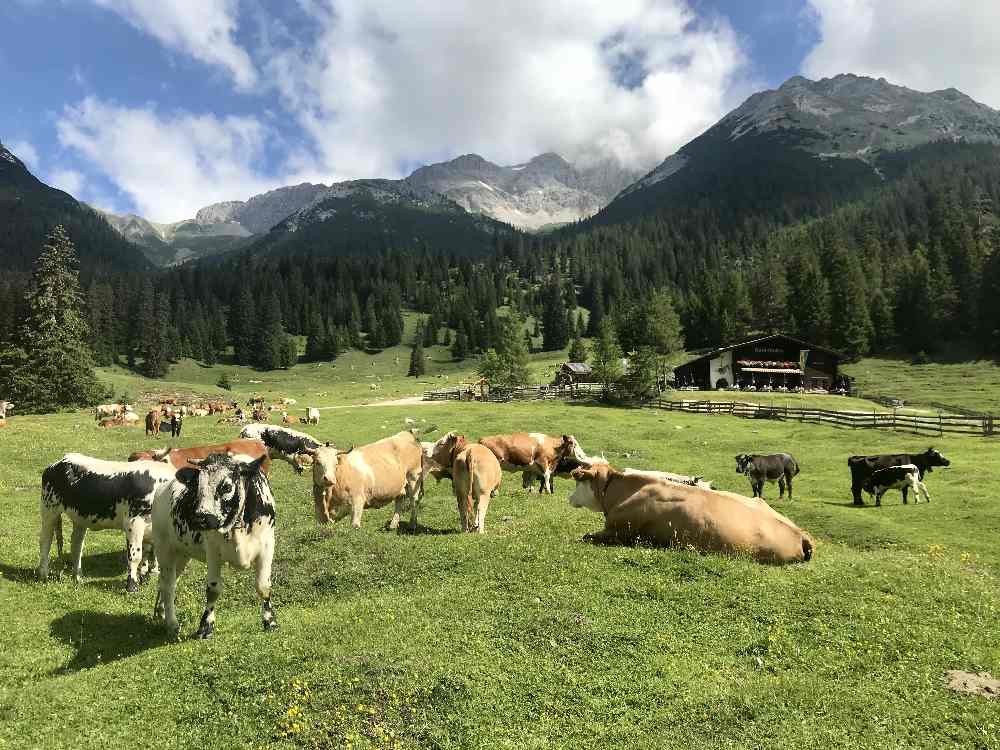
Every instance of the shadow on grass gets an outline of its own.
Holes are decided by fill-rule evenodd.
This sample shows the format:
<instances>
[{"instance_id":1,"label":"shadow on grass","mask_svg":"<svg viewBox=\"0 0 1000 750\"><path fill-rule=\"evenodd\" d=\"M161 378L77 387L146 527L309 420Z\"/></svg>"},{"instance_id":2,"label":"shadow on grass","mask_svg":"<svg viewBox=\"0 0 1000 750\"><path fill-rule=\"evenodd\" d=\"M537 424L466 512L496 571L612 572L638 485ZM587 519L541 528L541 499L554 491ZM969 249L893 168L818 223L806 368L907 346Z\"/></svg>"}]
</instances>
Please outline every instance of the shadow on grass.
<instances>
[{"instance_id":1,"label":"shadow on grass","mask_svg":"<svg viewBox=\"0 0 1000 750\"><path fill-rule=\"evenodd\" d=\"M123 552L103 552L88 556L84 554L82 561L83 578L121 578L123 583L126 569ZM6 580L18 583L40 583L36 576L36 567L20 567L0 563L0 574ZM64 552L62 559L54 556L50 559L49 570L49 579L71 577L72 573L69 560L68 553Z\"/></svg>"},{"instance_id":2,"label":"shadow on grass","mask_svg":"<svg viewBox=\"0 0 1000 750\"><path fill-rule=\"evenodd\" d=\"M448 528L442 529L438 528L428 527L418 523L415 528L410 528L409 524L401 523L396 532L400 535L405 535L420 536L425 535L430 536L458 534L462 532L456 528Z\"/></svg>"},{"instance_id":3,"label":"shadow on grass","mask_svg":"<svg viewBox=\"0 0 1000 750\"><path fill-rule=\"evenodd\" d=\"M822 504L835 507L843 507L861 510L866 509L878 509L880 506L876 506L872 503L856 504L851 501L842 502L836 501L820 501Z\"/></svg>"},{"instance_id":4,"label":"shadow on grass","mask_svg":"<svg viewBox=\"0 0 1000 750\"><path fill-rule=\"evenodd\" d=\"M153 648L166 644L171 641L164 627L144 615L136 613L122 615L82 610L76 610L59 617L50 624L50 634L75 650L70 661L52 672L52 676L72 673L131 657Z\"/></svg>"}]
</instances>

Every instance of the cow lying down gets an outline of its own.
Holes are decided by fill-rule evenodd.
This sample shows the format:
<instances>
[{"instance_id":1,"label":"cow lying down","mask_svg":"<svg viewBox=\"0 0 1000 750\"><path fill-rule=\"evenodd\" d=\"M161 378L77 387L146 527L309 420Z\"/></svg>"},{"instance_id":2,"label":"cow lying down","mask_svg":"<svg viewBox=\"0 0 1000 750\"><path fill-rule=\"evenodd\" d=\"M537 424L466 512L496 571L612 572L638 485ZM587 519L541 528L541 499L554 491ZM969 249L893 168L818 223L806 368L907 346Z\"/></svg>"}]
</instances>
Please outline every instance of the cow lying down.
<instances>
[{"instance_id":1,"label":"cow lying down","mask_svg":"<svg viewBox=\"0 0 1000 750\"><path fill-rule=\"evenodd\" d=\"M812 557L814 545L809 535L764 502L732 493L705 489L667 481L654 481L640 473L626 474L604 464L575 470L571 476L578 484L568 500L573 507L585 508L605 514L605 529L595 534L586 535L588 540L603 543L630 543L639 539L666 546L691 546L700 551L749 556L759 562L778 564L808 561Z\"/></svg>"},{"instance_id":2,"label":"cow lying down","mask_svg":"<svg viewBox=\"0 0 1000 750\"><path fill-rule=\"evenodd\" d=\"M899 489L903 495L903 503L907 503L907 491L912 490L916 502L918 502L922 494L926 502L930 502L929 492L920 478L919 468L913 464L905 464L899 466L889 467L877 470L863 482L862 489L867 493L875 498L875 505L880 507L882 497L889 489Z\"/></svg>"}]
</instances>

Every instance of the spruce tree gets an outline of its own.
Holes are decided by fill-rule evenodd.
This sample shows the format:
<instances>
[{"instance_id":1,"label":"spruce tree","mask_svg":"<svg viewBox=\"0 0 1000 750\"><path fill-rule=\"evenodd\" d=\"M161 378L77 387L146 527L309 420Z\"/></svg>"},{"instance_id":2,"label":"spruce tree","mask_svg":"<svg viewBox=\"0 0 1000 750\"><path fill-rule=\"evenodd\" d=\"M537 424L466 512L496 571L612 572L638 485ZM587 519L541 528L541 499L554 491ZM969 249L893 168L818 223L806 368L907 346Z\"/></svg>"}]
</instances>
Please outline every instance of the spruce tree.
<instances>
[{"instance_id":1,"label":"spruce tree","mask_svg":"<svg viewBox=\"0 0 1000 750\"><path fill-rule=\"evenodd\" d=\"M452 358L456 361L464 361L468 355L468 339L464 329L460 328L455 337L454 342L451 348L451 352Z\"/></svg>"},{"instance_id":2,"label":"spruce tree","mask_svg":"<svg viewBox=\"0 0 1000 750\"><path fill-rule=\"evenodd\" d=\"M566 305L561 282L558 276L554 276L552 280L543 288L544 299L542 315L543 351L556 351L565 349L570 339L571 331L568 322L569 312Z\"/></svg>"},{"instance_id":3,"label":"spruce tree","mask_svg":"<svg viewBox=\"0 0 1000 750\"><path fill-rule=\"evenodd\" d=\"M568 354L569 362L586 363L589 357L589 351L587 345L579 335L571 342Z\"/></svg>"},{"instance_id":4,"label":"spruce tree","mask_svg":"<svg viewBox=\"0 0 1000 750\"><path fill-rule=\"evenodd\" d=\"M602 384L605 398L609 397L612 387L622 378L623 372L622 361L623 353L618 341L615 328L611 319L604 319L601 324L596 336L592 342L591 364L595 378Z\"/></svg>"},{"instance_id":5,"label":"spruce tree","mask_svg":"<svg viewBox=\"0 0 1000 750\"><path fill-rule=\"evenodd\" d=\"M74 246L63 228L57 225L48 236L36 263L25 297L26 316L20 326L17 343L0 352L0 393L17 404L20 412L48 412L64 407L79 407L95 403L103 393L95 375L93 355L87 343L89 332L79 280L78 263Z\"/></svg>"},{"instance_id":6,"label":"spruce tree","mask_svg":"<svg viewBox=\"0 0 1000 750\"><path fill-rule=\"evenodd\" d=\"M425 375L425 365L423 344L424 336L424 330L427 326L421 326L416 332L410 358L407 376L419 377Z\"/></svg>"},{"instance_id":7,"label":"spruce tree","mask_svg":"<svg viewBox=\"0 0 1000 750\"><path fill-rule=\"evenodd\" d=\"M873 332L864 277L856 254L847 252L844 248L838 247L833 250L830 260L831 278L830 278L833 344L850 357L857 357L869 353Z\"/></svg>"}]
</instances>

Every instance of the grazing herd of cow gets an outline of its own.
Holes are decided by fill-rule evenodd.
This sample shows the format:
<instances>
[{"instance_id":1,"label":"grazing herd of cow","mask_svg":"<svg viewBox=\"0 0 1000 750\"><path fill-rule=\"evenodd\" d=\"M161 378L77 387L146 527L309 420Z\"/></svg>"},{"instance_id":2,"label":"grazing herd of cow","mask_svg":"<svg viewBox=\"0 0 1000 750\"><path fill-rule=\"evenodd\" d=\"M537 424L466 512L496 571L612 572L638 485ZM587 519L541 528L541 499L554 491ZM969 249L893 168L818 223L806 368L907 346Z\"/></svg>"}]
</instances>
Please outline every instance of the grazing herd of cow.
<instances>
[{"instance_id":1,"label":"grazing herd of cow","mask_svg":"<svg viewBox=\"0 0 1000 750\"><path fill-rule=\"evenodd\" d=\"M537 480L542 493L553 493L553 476L572 478L577 483L568 503L602 513L605 527L587 538L598 543L649 541L669 546L684 545L703 551L745 555L761 562L779 564L810 561L815 547L809 535L761 499L764 482L776 482L792 496L792 478L799 473L799 465L790 454L736 456L737 471L750 479L754 498L717 490L700 477L633 469L615 470L605 459L587 456L573 435L554 437L539 433L515 433L485 437L474 443L452 431L433 443L420 441L418 430L407 430L368 445L342 450L293 429L260 423L247 425L236 440L214 445L135 452L125 461L105 461L72 452L43 470L38 575L47 578L53 537L62 556L62 515L72 521L71 562L74 578L80 579L84 537L88 529L119 529L125 532L128 566L127 591L135 592L143 578L160 569L156 612L173 632L178 628L174 604L176 581L192 557L207 563L206 605L195 637L210 638L214 629L216 603L222 591L222 564L255 569L264 627L271 630L277 623L271 600L271 567L275 546L275 502L268 479L272 458L287 462L298 474L312 466L315 519L323 525L350 515L352 527L360 527L364 510L395 503L389 528L396 529L405 506L410 508L410 526L415 529L426 478L451 479L463 531L485 533L489 502L498 493L504 471L522 473L522 486L530 491ZM922 479L933 467L950 465L936 449L921 453L849 458L856 504L863 490L875 496L877 506L886 490L896 488L929 498Z\"/></svg>"}]
</instances>

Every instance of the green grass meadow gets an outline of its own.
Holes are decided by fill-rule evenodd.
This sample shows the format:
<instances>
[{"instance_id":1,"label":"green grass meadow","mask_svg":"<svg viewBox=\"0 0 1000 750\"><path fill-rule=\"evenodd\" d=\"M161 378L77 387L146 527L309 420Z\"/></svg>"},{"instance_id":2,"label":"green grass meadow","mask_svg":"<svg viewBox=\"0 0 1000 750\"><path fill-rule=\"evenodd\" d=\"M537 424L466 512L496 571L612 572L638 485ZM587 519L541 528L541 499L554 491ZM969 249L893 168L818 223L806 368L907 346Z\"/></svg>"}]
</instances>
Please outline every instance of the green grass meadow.
<instances>
[{"instance_id":1,"label":"green grass meadow","mask_svg":"<svg viewBox=\"0 0 1000 750\"><path fill-rule=\"evenodd\" d=\"M0 433L0 623L0 747L7 748L296 748L1000 748L1000 701L948 692L941 679L947 669L1000 672L1000 514L996 441L950 436L933 442L954 464L929 476L932 503L904 506L895 491L878 507L852 507L846 457L853 453L925 449L927 440L889 432L565 403L449 404L329 409L311 433L340 445L369 442L402 429L406 418L477 436L518 429L575 434L587 452L603 454L615 465L703 474L720 488L749 493L748 481L734 472L736 452L790 450L802 465L794 500L777 501L775 485L766 486L767 500L815 536L817 551L809 564L780 568L681 550L591 546L580 539L603 524L598 515L568 507L571 482L557 479L555 497L527 494L510 474L490 508L486 536L461 535L450 483L429 481L416 535L385 530L391 508L365 511L362 530L315 525L308 474L297 476L283 463L275 463L271 479L278 506L273 596L280 628L263 633L251 572L226 569L213 640L191 641L203 606L205 566L193 560L178 585L179 640L171 640L152 616L155 579L133 596L125 594L122 533L88 533L80 585L67 575L42 583L35 580L40 472L68 450L121 460L138 447L169 440L143 438L142 429L99 430L87 413L13 417ZM299 405L341 406L412 395L428 387L398 376L392 349L374 361L359 353L338 360L336 368L300 366L279 375L239 370L234 398L253 392L299 398ZM118 390L216 393L213 383L224 369L181 363L166 383L143 383L122 369L102 373ZM186 419L182 446L235 437L237 428L206 419ZM454 382L467 372L432 350L427 383ZM372 369L384 378L377 394L367 387Z\"/></svg>"}]
</instances>

